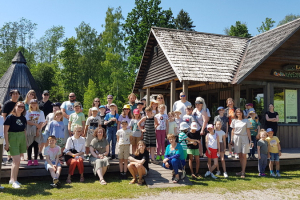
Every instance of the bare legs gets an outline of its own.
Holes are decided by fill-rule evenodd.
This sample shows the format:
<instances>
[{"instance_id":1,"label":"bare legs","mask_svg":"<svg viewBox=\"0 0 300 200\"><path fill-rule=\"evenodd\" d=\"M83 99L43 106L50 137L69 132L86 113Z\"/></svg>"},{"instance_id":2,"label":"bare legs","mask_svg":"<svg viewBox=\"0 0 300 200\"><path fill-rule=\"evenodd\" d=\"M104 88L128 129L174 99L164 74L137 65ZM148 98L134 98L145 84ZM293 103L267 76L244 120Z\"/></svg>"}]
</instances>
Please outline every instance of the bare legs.
<instances>
[{"instance_id":1,"label":"bare legs","mask_svg":"<svg viewBox=\"0 0 300 200\"><path fill-rule=\"evenodd\" d=\"M18 174L20 165L20 155L15 155L17 156L12 156L13 161L12 164L11 172L11 176L10 180L13 182L17 181Z\"/></svg>"},{"instance_id":2,"label":"bare legs","mask_svg":"<svg viewBox=\"0 0 300 200\"><path fill-rule=\"evenodd\" d=\"M124 173L122 172L127 173L127 171L128 159L120 159L119 161L119 165L120 173Z\"/></svg>"},{"instance_id":3,"label":"bare legs","mask_svg":"<svg viewBox=\"0 0 300 200\"><path fill-rule=\"evenodd\" d=\"M191 174L194 174L193 167L193 155L191 154L187 155L189 156L189 165L191 172ZM197 173L198 173L200 165L200 161L199 156L195 156L196 166L196 171L195 169L197 175Z\"/></svg>"},{"instance_id":4,"label":"bare legs","mask_svg":"<svg viewBox=\"0 0 300 200\"><path fill-rule=\"evenodd\" d=\"M214 164L215 165L211 166L211 158L208 158L208 162L207 165L210 172L212 173L215 168L216 170L216 168L218 164L218 158L214 158L213 161L214 159Z\"/></svg>"},{"instance_id":5,"label":"bare legs","mask_svg":"<svg viewBox=\"0 0 300 200\"><path fill-rule=\"evenodd\" d=\"M139 181L142 181L142 177L146 174L145 167L141 164L135 162L131 162L128 166L128 169L131 174L133 177L133 179L137 179L136 175L139 175Z\"/></svg>"},{"instance_id":6,"label":"bare legs","mask_svg":"<svg viewBox=\"0 0 300 200\"><path fill-rule=\"evenodd\" d=\"M223 171L224 172L226 172L226 166L224 157L225 153L226 152L220 152L220 157L222 165ZM217 171L220 171L219 164L217 166Z\"/></svg>"},{"instance_id":7,"label":"bare legs","mask_svg":"<svg viewBox=\"0 0 300 200\"><path fill-rule=\"evenodd\" d=\"M98 168L97 173L100 180L100 181L103 180L104 180L104 174L106 173L107 169L107 167L100 167L102 168Z\"/></svg>"},{"instance_id":8,"label":"bare legs","mask_svg":"<svg viewBox=\"0 0 300 200\"><path fill-rule=\"evenodd\" d=\"M245 173L245 172L247 161L246 155L248 154L239 153L239 157L241 165L242 171L240 172Z\"/></svg>"}]
</instances>

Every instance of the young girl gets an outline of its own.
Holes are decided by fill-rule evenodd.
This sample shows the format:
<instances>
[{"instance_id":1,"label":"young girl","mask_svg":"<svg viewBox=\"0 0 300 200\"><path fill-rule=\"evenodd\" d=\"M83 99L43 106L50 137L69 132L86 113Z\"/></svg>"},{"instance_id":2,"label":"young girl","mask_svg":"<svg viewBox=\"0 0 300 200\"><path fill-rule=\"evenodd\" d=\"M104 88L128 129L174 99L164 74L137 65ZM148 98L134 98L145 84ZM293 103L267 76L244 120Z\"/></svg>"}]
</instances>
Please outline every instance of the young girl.
<instances>
[{"instance_id":1,"label":"young girl","mask_svg":"<svg viewBox=\"0 0 300 200\"><path fill-rule=\"evenodd\" d=\"M59 110L55 112L53 120L50 122L49 127L50 136L55 136L56 144L57 145L61 148L61 156L65 147L64 136L64 125L62 119L63 121L63 115L61 111Z\"/></svg>"},{"instance_id":2,"label":"young girl","mask_svg":"<svg viewBox=\"0 0 300 200\"><path fill-rule=\"evenodd\" d=\"M177 127L177 133L179 136L180 130L180 124L184 121L182 120L184 119L180 118L181 114L181 111L179 110L175 110L174 112L175 116L175 120Z\"/></svg>"},{"instance_id":3,"label":"young girl","mask_svg":"<svg viewBox=\"0 0 300 200\"><path fill-rule=\"evenodd\" d=\"M165 146L166 131L167 133L168 131L168 124L167 122L168 118L167 114L164 114L165 109L165 105L164 104L160 104L158 109L159 111L159 113L155 115L155 117L159 123L156 129L157 147L157 153L156 160L159 161L161 157L162 159L163 160L164 160Z\"/></svg>"},{"instance_id":4,"label":"young girl","mask_svg":"<svg viewBox=\"0 0 300 200\"><path fill-rule=\"evenodd\" d=\"M151 100L150 105L150 106L152 109L153 116L154 116L159 113L158 110L158 102L155 100Z\"/></svg>"},{"instance_id":5,"label":"young girl","mask_svg":"<svg viewBox=\"0 0 300 200\"><path fill-rule=\"evenodd\" d=\"M169 120L168 125L169 129L168 127L168 134L171 134L176 136L176 142L178 142L178 132L179 128L178 130L177 125L175 121L175 113L173 112L169 112L168 115Z\"/></svg>"},{"instance_id":6,"label":"young girl","mask_svg":"<svg viewBox=\"0 0 300 200\"><path fill-rule=\"evenodd\" d=\"M208 163L207 163L209 171L206 172L205 177L211 175L212 178L216 179L217 177L213 174L213 170L217 167L218 163L218 155L220 155L220 147L219 138L217 134L215 133L214 128L212 124L210 124L207 126L207 130L210 132L206 135L206 145L207 149L206 151L206 155L208 159ZM211 159L215 160L214 161L214 165L212 167L211 164Z\"/></svg>"},{"instance_id":7,"label":"young girl","mask_svg":"<svg viewBox=\"0 0 300 200\"><path fill-rule=\"evenodd\" d=\"M53 187L57 187L59 183L59 178L61 171L61 165L59 162L59 157L61 154L61 148L57 145L56 144L56 138L54 135L50 135L48 139L49 143L49 146L46 147L44 151L44 155L46 156L45 166L46 170L50 172L51 176L53 179L53 183L51 184L49 184Z\"/></svg>"},{"instance_id":8,"label":"young girl","mask_svg":"<svg viewBox=\"0 0 300 200\"><path fill-rule=\"evenodd\" d=\"M88 117L92 116L92 109L93 107L95 107L99 109L100 105L101 105L100 100L99 98L95 98L92 104L92 108L91 107L89 110ZM100 115L100 111L96 114L99 115Z\"/></svg>"},{"instance_id":9,"label":"young girl","mask_svg":"<svg viewBox=\"0 0 300 200\"><path fill-rule=\"evenodd\" d=\"M26 113L27 126L26 130L27 138L27 142L28 150L27 148L28 160L28 166L35 165L39 165L38 161L37 161L39 146L38 146L42 141L41 129L43 124L45 121L45 117L43 111L39 110L38 103L37 99L32 99L30 102L29 109ZM32 148L34 148L34 161L32 164L32 156L31 158L32 152Z\"/></svg>"},{"instance_id":10,"label":"young girl","mask_svg":"<svg viewBox=\"0 0 300 200\"><path fill-rule=\"evenodd\" d=\"M136 148L138 144L138 143L141 139L141 136L142 134L140 130L137 125L138 123L141 119L141 115L139 109L134 109L133 112L134 118L132 119L131 120L129 125L131 130L133 131L132 139L131 143L132 147L132 151L133 153L136 152ZM144 126L144 125L145 124L141 125Z\"/></svg>"},{"instance_id":11,"label":"young girl","mask_svg":"<svg viewBox=\"0 0 300 200\"><path fill-rule=\"evenodd\" d=\"M226 145L226 135L224 131L220 129L222 128L222 122L220 121L216 121L216 125L215 123L216 128L215 132L219 137L220 151L220 155L222 166L224 173L224 177L227 178L228 176L227 172L226 171L226 166L224 157L225 153ZM217 167L217 171L216 175L221 175L221 173L219 169L219 164Z\"/></svg>"},{"instance_id":12,"label":"young girl","mask_svg":"<svg viewBox=\"0 0 300 200\"><path fill-rule=\"evenodd\" d=\"M148 152L150 148L151 161L154 162L154 155L156 144L156 139L155 128L157 127L158 123L157 119L153 116L152 109L150 106L145 109L146 115L146 116L141 119L138 123L138 126L139 128L142 132L142 137L146 144L146 147L148 148ZM142 124L145 123L145 125L143 129Z\"/></svg>"},{"instance_id":13,"label":"young girl","mask_svg":"<svg viewBox=\"0 0 300 200\"><path fill-rule=\"evenodd\" d=\"M127 126L128 130L130 128L129 125L132 118L131 110L130 109L130 105L126 104L127 105L124 105L121 115L118 118L118 123L117 121L118 126L118 130L121 129L122 129L121 124L122 121L125 120L127 121L128 127Z\"/></svg>"},{"instance_id":14,"label":"young girl","mask_svg":"<svg viewBox=\"0 0 300 200\"><path fill-rule=\"evenodd\" d=\"M23 102L25 105L25 110L28 111L29 109L29 105L31 100L33 99L37 99L36 94L37 93L33 90L29 90L26 96L24 101Z\"/></svg>"}]
</instances>

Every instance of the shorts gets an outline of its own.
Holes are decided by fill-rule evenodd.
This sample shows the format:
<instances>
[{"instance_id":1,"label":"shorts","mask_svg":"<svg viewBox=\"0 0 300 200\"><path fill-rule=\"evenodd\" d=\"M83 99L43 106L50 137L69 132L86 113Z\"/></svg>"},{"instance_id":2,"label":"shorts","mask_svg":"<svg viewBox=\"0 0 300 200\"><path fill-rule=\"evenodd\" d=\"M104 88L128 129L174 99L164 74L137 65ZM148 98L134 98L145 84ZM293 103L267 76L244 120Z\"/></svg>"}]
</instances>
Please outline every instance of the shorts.
<instances>
[{"instance_id":1,"label":"shorts","mask_svg":"<svg viewBox=\"0 0 300 200\"><path fill-rule=\"evenodd\" d=\"M133 136L132 138L131 145L137 145L138 143L141 139L141 137L135 137Z\"/></svg>"},{"instance_id":2,"label":"shorts","mask_svg":"<svg viewBox=\"0 0 300 200\"><path fill-rule=\"evenodd\" d=\"M234 153L241 153L246 154L250 152L249 139L247 135L234 135L233 142L234 140Z\"/></svg>"},{"instance_id":3,"label":"shorts","mask_svg":"<svg viewBox=\"0 0 300 200\"><path fill-rule=\"evenodd\" d=\"M48 143L48 137L50 136L50 132L48 131L44 131L42 134L43 137L42 140L43 143Z\"/></svg>"},{"instance_id":4,"label":"shorts","mask_svg":"<svg viewBox=\"0 0 300 200\"><path fill-rule=\"evenodd\" d=\"M225 152L224 145L224 143L222 142L218 143L220 144L220 152Z\"/></svg>"},{"instance_id":5,"label":"shorts","mask_svg":"<svg viewBox=\"0 0 300 200\"><path fill-rule=\"evenodd\" d=\"M94 138L93 134L89 134L88 132L85 143L85 147L90 147L91 142L95 137Z\"/></svg>"},{"instance_id":6,"label":"shorts","mask_svg":"<svg viewBox=\"0 0 300 200\"><path fill-rule=\"evenodd\" d=\"M57 145L62 148L65 148L65 143L64 138L56 138L56 145Z\"/></svg>"},{"instance_id":7,"label":"shorts","mask_svg":"<svg viewBox=\"0 0 300 200\"><path fill-rule=\"evenodd\" d=\"M45 163L45 168L48 172L50 170L48 169L53 167L51 165L46 162L48 161L45 161L44 165ZM57 167L61 167L61 165L59 161L57 164ZM55 163L55 161L52 161L53 166Z\"/></svg>"},{"instance_id":8,"label":"shorts","mask_svg":"<svg viewBox=\"0 0 300 200\"><path fill-rule=\"evenodd\" d=\"M207 149L206 153L206 156L209 158L213 159L218 158L217 153L218 153L218 149L213 149L209 147L208 149L209 149L211 153L212 154L209 154Z\"/></svg>"},{"instance_id":9,"label":"shorts","mask_svg":"<svg viewBox=\"0 0 300 200\"><path fill-rule=\"evenodd\" d=\"M8 132L9 149L8 154L9 155L13 156L20 155L22 153L26 153L27 149L27 144L26 142L24 130L23 132Z\"/></svg>"},{"instance_id":10,"label":"shorts","mask_svg":"<svg viewBox=\"0 0 300 200\"><path fill-rule=\"evenodd\" d=\"M130 144L126 144L124 145L119 145L119 149L118 158L121 159L128 159L129 155L130 148Z\"/></svg>"},{"instance_id":11,"label":"shorts","mask_svg":"<svg viewBox=\"0 0 300 200\"><path fill-rule=\"evenodd\" d=\"M270 161L279 161L279 153L270 153Z\"/></svg>"},{"instance_id":12,"label":"shorts","mask_svg":"<svg viewBox=\"0 0 300 200\"><path fill-rule=\"evenodd\" d=\"M197 149L187 149L187 154L190 154L195 156L199 156L199 148Z\"/></svg>"}]
</instances>

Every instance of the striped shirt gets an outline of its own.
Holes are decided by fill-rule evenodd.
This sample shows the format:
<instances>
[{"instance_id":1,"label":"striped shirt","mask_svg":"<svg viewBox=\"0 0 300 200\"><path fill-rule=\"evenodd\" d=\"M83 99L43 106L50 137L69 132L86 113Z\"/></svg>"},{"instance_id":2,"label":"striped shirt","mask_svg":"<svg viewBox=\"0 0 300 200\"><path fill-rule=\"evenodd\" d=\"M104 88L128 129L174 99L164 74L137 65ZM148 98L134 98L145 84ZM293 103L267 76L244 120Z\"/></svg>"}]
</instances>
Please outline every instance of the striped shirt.
<instances>
[{"instance_id":1,"label":"striped shirt","mask_svg":"<svg viewBox=\"0 0 300 200\"><path fill-rule=\"evenodd\" d=\"M184 132L180 132L179 137L179 142L181 145L183 150L187 150L187 140L186 139L188 138L186 134Z\"/></svg>"}]
</instances>

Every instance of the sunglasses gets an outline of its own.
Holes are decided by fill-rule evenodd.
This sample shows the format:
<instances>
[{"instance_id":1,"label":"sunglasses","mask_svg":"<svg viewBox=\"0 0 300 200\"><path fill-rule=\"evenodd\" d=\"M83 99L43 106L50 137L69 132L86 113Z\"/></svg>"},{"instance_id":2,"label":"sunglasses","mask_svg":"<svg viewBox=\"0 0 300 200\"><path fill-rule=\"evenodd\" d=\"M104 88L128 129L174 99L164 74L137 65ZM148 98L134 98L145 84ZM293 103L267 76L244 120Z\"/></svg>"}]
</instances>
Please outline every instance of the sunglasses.
<instances>
[{"instance_id":1,"label":"sunglasses","mask_svg":"<svg viewBox=\"0 0 300 200\"><path fill-rule=\"evenodd\" d=\"M72 98L76 96L68 96Z\"/></svg>"},{"instance_id":2,"label":"sunglasses","mask_svg":"<svg viewBox=\"0 0 300 200\"><path fill-rule=\"evenodd\" d=\"M109 99L114 99L112 98L106 98Z\"/></svg>"},{"instance_id":3,"label":"sunglasses","mask_svg":"<svg viewBox=\"0 0 300 200\"><path fill-rule=\"evenodd\" d=\"M179 97L186 97L186 95L182 95Z\"/></svg>"},{"instance_id":4,"label":"sunglasses","mask_svg":"<svg viewBox=\"0 0 300 200\"><path fill-rule=\"evenodd\" d=\"M203 104L203 102L198 102L200 103L195 103L198 104Z\"/></svg>"},{"instance_id":5,"label":"sunglasses","mask_svg":"<svg viewBox=\"0 0 300 200\"><path fill-rule=\"evenodd\" d=\"M49 94L44 94L44 96L49 96Z\"/></svg>"},{"instance_id":6,"label":"sunglasses","mask_svg":"<svg viewBox=\"0 0 300 200\"><path fill-rule=\"evenodd\" d=\"M23 108L24 110L25 106L16 106L19 108Z\"/></svg>"}]
</instances>

